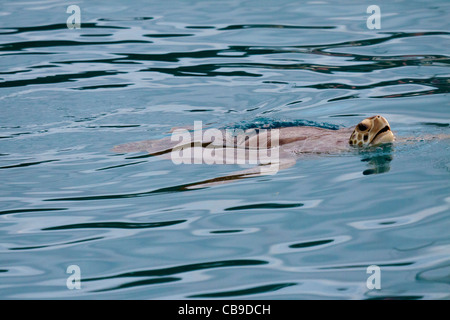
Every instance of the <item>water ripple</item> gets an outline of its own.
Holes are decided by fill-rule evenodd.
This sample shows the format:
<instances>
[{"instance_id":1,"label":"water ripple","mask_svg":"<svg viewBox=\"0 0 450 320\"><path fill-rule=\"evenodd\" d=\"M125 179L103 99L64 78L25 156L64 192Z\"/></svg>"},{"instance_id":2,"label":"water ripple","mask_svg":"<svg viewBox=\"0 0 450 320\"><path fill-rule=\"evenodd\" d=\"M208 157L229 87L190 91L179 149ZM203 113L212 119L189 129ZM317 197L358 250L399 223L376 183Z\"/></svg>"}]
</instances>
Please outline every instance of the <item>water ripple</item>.
<instances>
[{"instance_id":1,"label":"water ripple","mask_svg":"<svg viewBox=\"0 0 450 320\"><path fill-rule=\"evenodd\" d=\"M157 269L144 270L128 272L110 276L91 278L86 279L83 281L95 281L108 279L135 277L163 276L175 275L181 273L197 271L208 269L235 267L253 266L262 265L268 264L268 262L263 260L255 260L237 259L235 260L215 261L211 262L197 263L165 268Z\"/></svg>"},{"instance_id":2,"label":"water ripple","mask_svg":"<svg viewBox=\"0 0 450 320\"><path fill-rule=\"evenodd\" d=\"M245 24L241 25L231 25L221 28L217 29L220 30L233 30L258 28L271 29L275 28L276 29L334 29L337 27L333 26L302 26L290 25L270 24Z\"/></svg>"},{"instance_id":3,"label":"water ripple","mask_svg":"<svg viewBox=\"0 0 450 320\"><path fill-rule=\"evenodd\" d=\"M108 276L84 279L83 282L89 282L116 279L123 279L139 277L152 277L149 279L144 279L136 281L126 282L118 286L105 289L97 290L94 292L115 290L125 288L137 286L157 284L183 280L179 277L171 277L171 276L189 272L192 272L211 269L236 267L257 266L267 264L267 261L259 260L227 260L225 261L219 261L190 264L172 267L158 269L142 270L129 272Z\"/></svg>"},{"instance_id":4,"label":"water ripple","mask_svg":"<svg viewBox=\"0 0 450 320\"><path fill-rule=\"evenodd\" d=\"M445 205L437 206L425 209L415 213L399 217L395 217L363 221L352 222L348 224L355 228L363 230L397 227L415 223L431 216L439 213L448 211L450 206L446 204Z\"/></svg>"},{"instance_id":5,"label":"water ripple","mask_svg":"<svg viewBox=\"0 0 450 320\"><path fill-rule=\"evenodd\" d=\"M47 248L54 247L59 247L67 245L76 244L87 242L89 242L99 240L104 238L102 237L93 237L91 238L78 240L67 242L52 244L35 246L21 247L12 247L8 249L14 251L25 250L31 250Z\"/></svg>"},{"instance_id":6,"label":"water ripple","mask_svg":"<svg viewBox=\"0 0 450 320\"><path fill-rule=\"evenodd\" d=\"M51 227L43 228L42 231L51 230L60 230L83 229L91 229L89 228L102 229L104 228L109 229L140 229L157 228L176 225L186 222L188 220L176 220L174 221L166 221L146 223L116 222L111 221L105 222L101 222L83 223L66 225Z\"/></svg>"},{"instance_id":7,"label":"water ripple","mask_svg":"<svg viewBox=\"0 0 450 320\"><path fill-rule=\"evenodd\" d=\"M31 32L51 31L58 30L67 30L67 24L61 24L56 24L36 26L25 27L5 28L0 28L0 30L7 30L0 33L5 35ZM128 29L127 27L117 26L103 26L96 23L91 23L87 22L83 24L83 28L102 29L106 28L109 29ZM7 31L12 30L14 31Z\"/></svg>"},{"instance_id":8,"label":"water ripple","mask_svg":"<svg viewBox=\"0 0 450 320\"><path fill-rule=\"evenodd\" d=\"M51 162L60 161L56 159L53 160L47 160L32 162L21 163L12 165L4 166L0 167L0 169L6 169L17 168L33 166Z\"/></svg>"},{"instance_id":9,"label":"water ripple","mask_svg":"<svg viewBox=\"0 0 450 320\"><path fill-rule=\"evenodd\" d=\"M160 278L148 279L129 282L113 287L109 288L94 290L91 292L104 292L123 289L127 288L131 288L135 287L152 285L168 283L182 280L181 278L175 277L162 277Z\"/></svg>"},{"instance_id":10,"label":"water ripple","mask_svg":"<svg viewBox=\"0 0 450 320\"><path fill-rule=\"evenodd\" d=\"M126 64L131 65L152 62L165 62L167 66L153 66L136 70L122 71L116 70L88 71L76 74L65 73L18 80L7 80L0 83L0 87L19 87L37 84L48 84L69 82L84 78L97 78L107 75L115 75L137 72L153 72L179 77L262 77L267 70L305 70L323 74L348 73L358 73L365 74L377 71L412 66L444 66L450 64L450 57L442 55L402 55L382 56L366 55L342 52L337 52L333 49L373 46L400 39L405 39L414 37L445 36L450 33L439 31L427 32L389 32L381 33L379 38L310 45L275 46L230 45L220 49L204 49L188 51L176 51L163 53L107 52L117 57L98 59L67 59L51 62L47 67L32 65L26 69L5 71L4 75L22 74L39 67L46 69L65 64L108 64L110 68L115 65ZM408 78L383 81L373 85L350 85L343 83L325 83L305 85L300 87L320 89L344 89L359 90L371 88L408 84L431 86L436 89L414 92L406 92L373 96L379 98L404 97L421 95L449 93L448 78L434 77L426 79ZM29 52L34 48L41 48L87 46L92 47L128 44L153 44L149 40L132 39L128 40L104 41L44 40L2 43L0 49L8 54L42 54L46 52ZM230 30L263 29L333 29L333 26L299 26L291 25L252 24L248 25L231 25L224 27L213 27L219 32L226 32ZM54 25L18 28L5 34L36 31L63 30L66 25L56 24ZM146 33L139 36L160 39L180 38L195 36L195 34L163 33L150 34ZM304 62L300 60L305 55L332 57L336 59L336 63ZM110 88L125 88L132 84L114 83L103 85L85 86L73 89L80 90ZM299 59L275 59L269 56L282 56L286 54L299 54ZM101 28L122 29L128 27L112 26L100 26L94 24L86 24L86 28ZM349 95L329 100L356 98L356 95ZM258 56L268 61L252 62L248 58L260 60ZM202 63L203 60L220 60L214 63ZM238 60L237 62L228 62L229 59ZM340 58L345 58L344 65Z\"/></svg>"},{"instance_id":11,"label":"water ripple","mask_svg":"<svg viewBox=\"0 0 450 320\"><path fill-rule=\"evenodd\" d=\"M14 214L19 213L38 212L55 211L59 211L68 210L68 208L38 208L34 209L20 209L8 210L0 211L0 215Z\"/></svg>"},{"instance_id":12,"label":"water ripple","mask_svg":"<svg viewBox=\"0 0 450 320\"><path fill-rule=\"evenodd\" d=\"M111 75L115 75L124 73L125 72L113 71L87 71L73 74L60 74L56 75L39 77L31 79L17 80L1 82L0 87L17 87L38 84L54 84L58 83L71 82L77 79L95 78L95 77Z\"/></svg>"},{"instance_id":13,"label":"water ripple","mask_svg":"<svg viewBox=\"0 0 450 320\"><path fill-rule=\"evenodd\" d=\"M259 209L278 209L291 208L295 208L304 206L304 204L302 203L291 203L293 204L285 203L260 203L256 204L246 205L241 206L237 206L226 208L223 210L228 211L244 210Z\"/></svg>"},{"instance_id":14,"label":"water ripple","mask_svg":"<svg viewBox=\"0 0 450 320\"><path fill-rule=\"evenodd\" d=\"M74 46L101 45L125 44L134 43L151 43L150 41L138 40L129 40L101 42L93 41L81 41L59 40L46 40L44 41L27 41L4 44L0 47L0 51L18 51L30 49L35 48L42 48Z\"/></svg>"},{"instance_id":15,"label":"water ripple","mask_svg":"<svg viewBox=\"0 0 450 320\"><path fill-rule=\"evenodd\" d=\"M229 291L225 291L213 292L201 294L191 295L187 298L228 298L241 296L246 295L251 295L267 293L274 292L282 289L288 287L298 285L298 283L279 283L260 286L236 290Z\"/></svg>"}]
</instances>

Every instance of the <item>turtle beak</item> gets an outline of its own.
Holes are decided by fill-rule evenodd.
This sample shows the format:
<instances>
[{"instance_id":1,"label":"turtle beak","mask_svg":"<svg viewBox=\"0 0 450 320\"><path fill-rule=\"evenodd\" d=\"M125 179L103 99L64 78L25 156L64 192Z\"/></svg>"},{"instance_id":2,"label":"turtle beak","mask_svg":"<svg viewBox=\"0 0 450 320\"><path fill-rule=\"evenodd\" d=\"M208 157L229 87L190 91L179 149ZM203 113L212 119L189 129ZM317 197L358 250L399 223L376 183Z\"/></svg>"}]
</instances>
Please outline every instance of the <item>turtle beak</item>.
<instances>
[{"instance_id":1,"label":"turtle beak","mask_svg":"<svg viewBox=\"0 0 450 320\"><path fill-rule=\"evenodd\" d=\"M380 116L375 116L373 120L373 126L371 130L370 131L370 135L374 136L373 137L370 142L369 144L373 146L373 145L377 145L385 143L390 143L394 141L394 139L395 139L388 122L384 117Z\"/></svg>"}]
</instances>

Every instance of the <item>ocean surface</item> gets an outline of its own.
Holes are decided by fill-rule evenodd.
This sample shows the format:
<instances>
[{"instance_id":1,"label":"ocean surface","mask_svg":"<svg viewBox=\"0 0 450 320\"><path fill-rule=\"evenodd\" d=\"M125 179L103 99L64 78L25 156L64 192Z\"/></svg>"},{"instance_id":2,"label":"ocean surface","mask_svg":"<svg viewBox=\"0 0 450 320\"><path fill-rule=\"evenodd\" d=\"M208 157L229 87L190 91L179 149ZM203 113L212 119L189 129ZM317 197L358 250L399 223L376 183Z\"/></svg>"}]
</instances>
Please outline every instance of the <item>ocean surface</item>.
<instances>
[{"instance_id":1,"label":"ocean surface","mask_svg":"<svg viewBox=\"0 0 450 320\"><path fill-rule=\"evenodd\" d=\"M196 120L214 128L246 123L262 117L276 121L311 121L341 128L354 126L363 119L379 113L388 119L395 134L400 137L450 135L450 59L449 55L450 5L449 1L291 1L279 0L247 1L85 1L0 1L0 299L450 299L450 140L434 139L394 145L391 149L306 158L274 175L255 177L198 189L185 187L247 168L239 165L176 165L167 160L140 152L121 154L110 151L116 144L165 137L172 127L192 126ZM381 9L381 29L369 29L367 8L375 3ZM66 21L75 11L66 12L69 5L78 5L81 11L81 28L69 29ZM371 265L379 266L378 272L371 273ZM372 288L367 282L380 284L380 288Z\"/></svg>"}]
</instances>

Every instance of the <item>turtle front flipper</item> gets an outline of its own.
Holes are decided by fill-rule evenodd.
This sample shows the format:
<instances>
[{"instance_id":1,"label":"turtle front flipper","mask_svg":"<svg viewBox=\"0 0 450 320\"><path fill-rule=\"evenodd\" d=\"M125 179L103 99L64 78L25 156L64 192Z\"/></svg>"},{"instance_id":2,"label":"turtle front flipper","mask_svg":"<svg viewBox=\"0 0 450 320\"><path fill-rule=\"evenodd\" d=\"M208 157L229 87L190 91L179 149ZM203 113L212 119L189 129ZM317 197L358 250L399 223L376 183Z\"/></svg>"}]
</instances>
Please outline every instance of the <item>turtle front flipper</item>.
<instances>
[{"instance_id":1,"label":"turtle front flipper","mask_svg":"<svg viewBox=\"0 0 450 320\"><path fill-rule=\"evenodd\" d=\"M133 142L128 143L115 146L112 149L112 151L118 153L141 152L147 152L151 155L163 155L169 153L173 151L176 146L178 148L192 146L198 142L194 140L187 142L185 146L178 141L173 141L171 137L167 137L159 140L148 140ZM201 146L209 145L212 141L201 141Z\"/></svg>"},{"instance_id":2,"label":"turtle front flipper","mask_svg":"<svg viewBox=\"0 0 450 320\"><path fill-rule=\"evenodd\" d=\"M258 176L273 175L277 173L280 170L286 169L295 165L296 161L294 158L283 158L277 163L273 163L262 165L260 165L247 169L231 173L227 175L205 180L189 184L184 187L187 189L196 189L208 187L225 184L235 181L243 179L258 177Z\"/></svg>"}]
</instances>

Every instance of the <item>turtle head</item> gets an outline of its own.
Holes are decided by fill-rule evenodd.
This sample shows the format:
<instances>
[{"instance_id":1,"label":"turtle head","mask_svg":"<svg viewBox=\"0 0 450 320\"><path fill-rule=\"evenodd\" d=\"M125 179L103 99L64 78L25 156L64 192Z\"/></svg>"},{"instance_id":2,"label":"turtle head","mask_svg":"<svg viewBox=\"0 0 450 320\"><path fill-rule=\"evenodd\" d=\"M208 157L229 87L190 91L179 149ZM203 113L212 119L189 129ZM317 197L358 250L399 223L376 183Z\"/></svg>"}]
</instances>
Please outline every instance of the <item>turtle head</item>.
<instances>
[{"instance_id":1,"label":"turtle head","mask_svg":"<svg viewBox=\"0 0 450 320\"><path fill-rule=\"evenodd\" d=\"M377 115L365 119L358 124L355 128L349 140L350 145L362 147L373 146L385 143L389 143L394 141L394 136L391 130L388 121L384 117Z\"/></svg>"}]
</instances>

